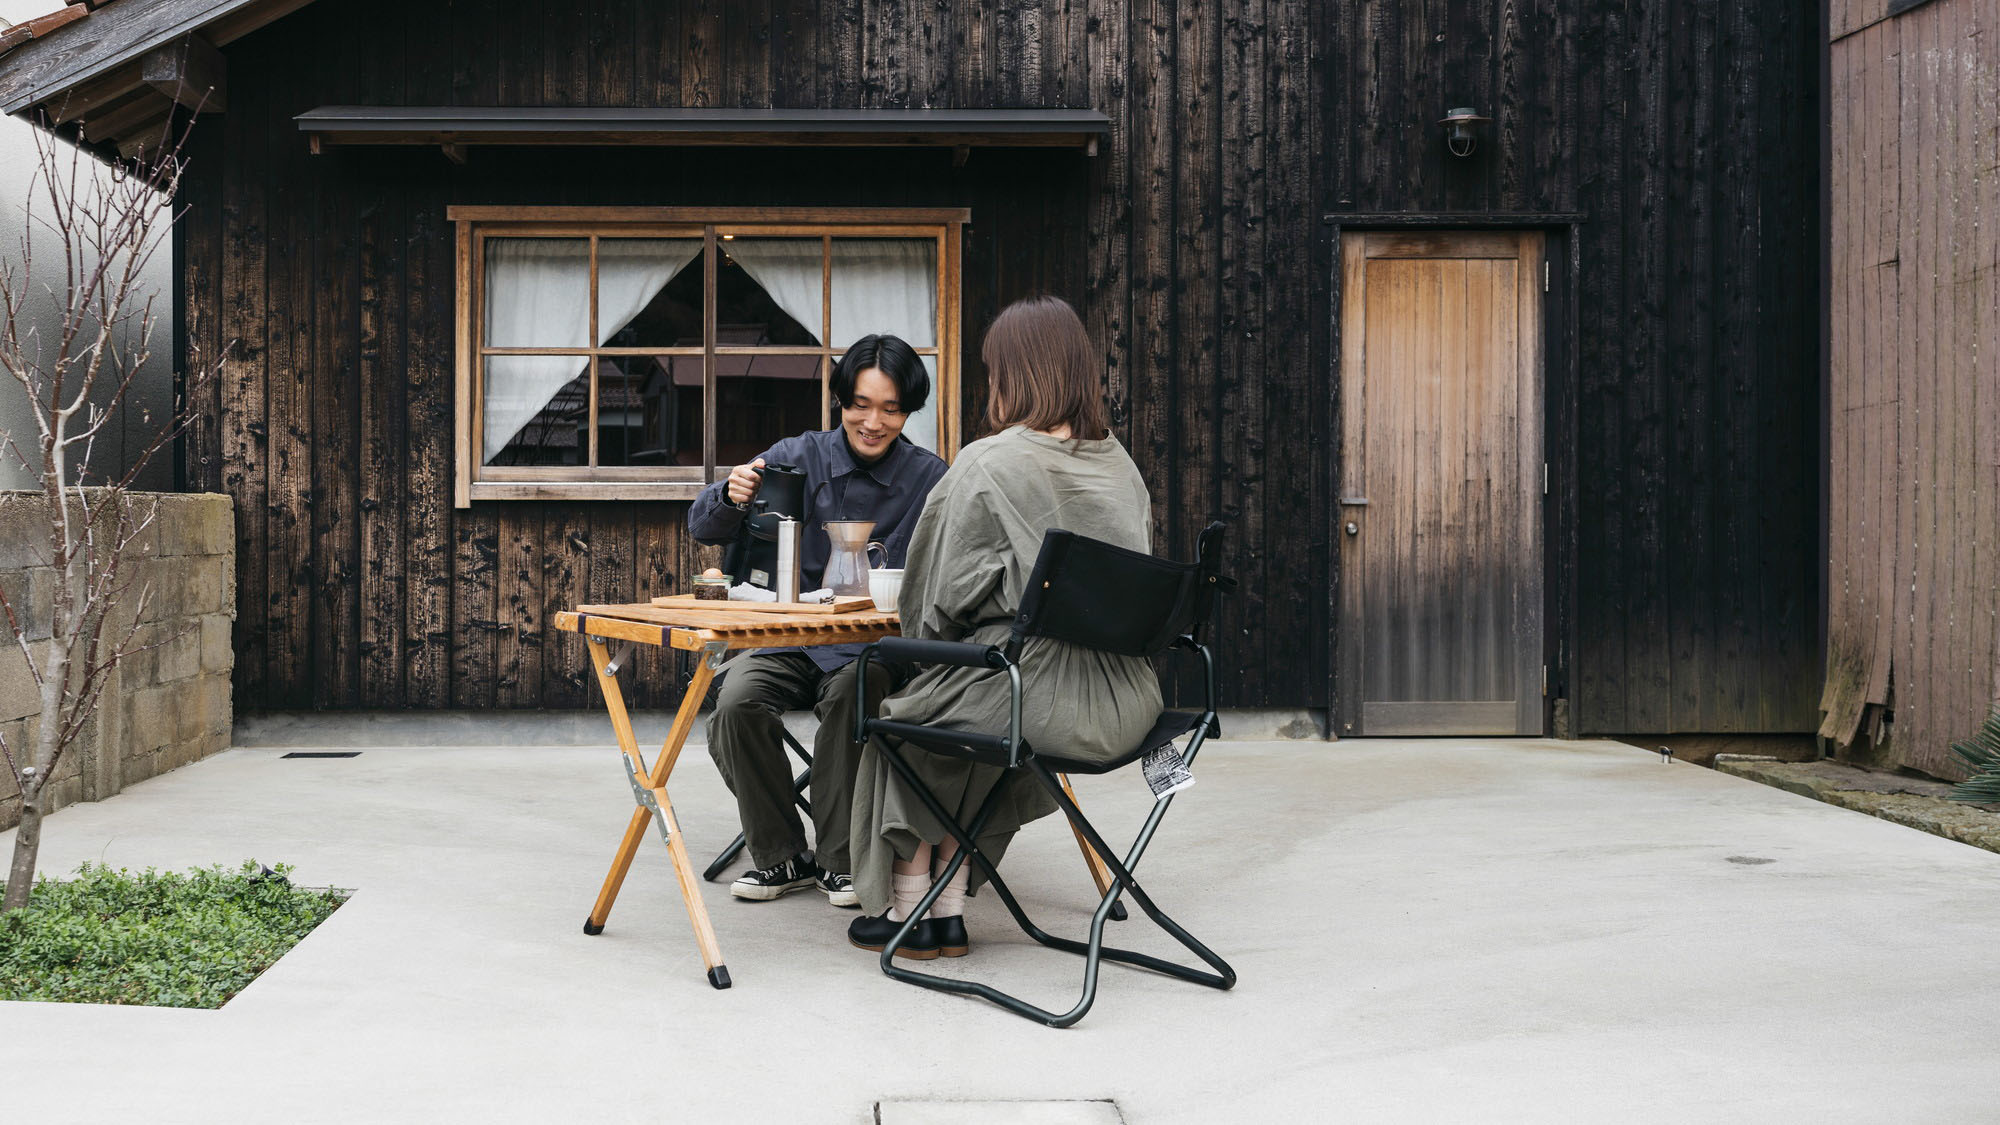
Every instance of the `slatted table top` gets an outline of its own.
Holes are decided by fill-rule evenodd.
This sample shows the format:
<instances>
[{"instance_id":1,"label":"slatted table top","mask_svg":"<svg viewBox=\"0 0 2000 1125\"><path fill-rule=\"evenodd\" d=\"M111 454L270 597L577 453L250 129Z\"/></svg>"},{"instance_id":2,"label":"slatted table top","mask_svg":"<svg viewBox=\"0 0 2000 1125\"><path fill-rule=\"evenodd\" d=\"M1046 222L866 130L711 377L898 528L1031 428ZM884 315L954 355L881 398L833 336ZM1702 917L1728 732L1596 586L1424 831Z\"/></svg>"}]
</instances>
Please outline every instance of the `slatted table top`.
<instances>
[{"instance_id":1,"label":"slatted table top","mask_svg":"<svg viewBox=\"0 0 2000 1125\"><path fill-rule=\"evenodd\" d=\"M555 626L566 631L695 651L716 643L735 649L862 643L899 634L899 617L893 612L866 611L838 614L797 614L732 611L725 609L666 607L643 603L614 605L583 605L555 615Z\"/></svg>"}]
</instances>

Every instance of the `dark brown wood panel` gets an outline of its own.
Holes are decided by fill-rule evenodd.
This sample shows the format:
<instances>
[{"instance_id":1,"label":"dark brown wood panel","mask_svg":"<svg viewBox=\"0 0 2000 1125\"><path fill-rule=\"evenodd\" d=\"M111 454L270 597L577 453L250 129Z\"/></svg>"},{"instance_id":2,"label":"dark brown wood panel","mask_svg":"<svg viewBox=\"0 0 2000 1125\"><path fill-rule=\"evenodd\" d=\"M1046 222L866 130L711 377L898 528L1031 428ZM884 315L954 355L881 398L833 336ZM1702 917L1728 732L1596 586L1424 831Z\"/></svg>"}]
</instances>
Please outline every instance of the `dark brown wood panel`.
<instances>
[{"instance_id":1,"label":"dark brown wood panel","mask_svg":"<svg viewBox=\"0 0 2000 1125\"><path fill-rule=\"evenodd\" d=\"M1593 151L1579 151L1575 206L1587 216L1578 233L1579 293L1576 553L1574 655L1555 662L1551 692L1570 698L1580 732L1798 731L1812 724L1817 581L1811 567L1816 513L1812 186L1810 20L1778 4L1731 9L1697 4L1601 11L1602 28L1579 38L1578 115ZM1787 130L1800 130L1800 143L1772 143Z\"/></svg>"},{"instance_id":2,"label":"dark brown wood panel","mask_svg":"<svg viewBox=\"0 0 2000 1125\"><path fill-rule=\"evenodd\" d=\"M180 273L175 286L183 293L212 293L217 291L226 267L221 192L210 193L190 209L189 222L175 223L169 239L178 254ZM225 392L218 379L201 388L193 401L196 406L180 439L181 463L174 469L177 478L204 488L214 488L220 477L224 433L219 414ZM223 352L219 310L210 309L206 316L171 325L178 333L181 346L189 349L197 362L214 362ZM188 159L219 160L225 150L223 140L211 129L188 138ZM177 365L177 374L183 377L188 365ZM107 457L96 467L109 468Z\"/></svg>"},{"instance_id":3,"label":"dark brown wood panel","mask_svg":"<svg viewBox=\"0 0 2000 1125\"><path fill-rule=\"evenodd\" d=\"M268 383L266 321L268 307L267 251L270 219L265 188L270 150L263 142L264 118L252 112L227 115L221 133L222 151L232 155L223 175L221 233L225 241L221 291L216 302L223 340L231 342L219 383L222 448L219 483L235 499L237 590L239 609L234 626L235 661L233 691L238 699L263 699L267 674L266 553L268 549L269 421L265 406ZM254 85L267 82L272 60L246 56L244 68Z\"/></svg>"},{"instance_id":4,"label":"dark brown wood panel","mask_svg":"<svg viewBox=\"0 0 2000 1125\"><path fill-rule=\"evenodd\" d=\"M543 577L540 610L533 623L542 651L542 682L537 697L545 707L582 707L589 702L587 691L593 673L586 654L553 633L550 624L555 613L590 602L591 573L594 568L592 510L601 506L572 503L545 504L540 570Z\"/></svg>"},{"instance_id":5,"label":"dark brown wood panel","mask_svg":"<svg viewBox=\"0 0 2000 1125\"><path fill-rule=\"evenodd\" d=\"M360 695L363 706L396 707L407 697L404 681L406 575L405 512L396 501L405 495L403 483L408 477L409 409L403 334L404 243L400 199L370 199L360 220L358 333L359 341L360 471L357 550L360 569Z\"/></svg>"},{"instance_id":6,"label":"dark brown wood panel","mask_svg":"<svg viewBox=\"0 0 2000 1125\"><path fill-rule=\"evenodd\" d=\"M449 186L434 171L435 154L418 151L392 156L391 175L407 188L399 200L406 229L402 317L404 324L405 477L383 502L403 519L403 707L440 708L452 706L453 602L455 579L452 518L453 330L455 275L455 230L444 218ZM410 100L452 105L464 75L453 51L451 66L425 66L408 74L406 89ZM451 41L452 4L439 3L414 13L405 33L405 53Z\"/></svg>"},{"instance_id":7,"label":"dark brown wood panel","mask_svg":"<svg viewBox=\"0 0 2000 1125\"><path fill-rule=\"evenodd\" d=\"M1266 0L1234 0L1219 7L1223 30L1218 90L1223 102L1217 141L1220 204L1217 225L1217 304L1214 354L1218 368L1234 378L1215 382L1212 431L1205 436L1216 448L1206 508L1189 513L1196 519L1206 514L1227 521L1240 587L1220 620L1221 637L1241 655L1228 678L1231 691L1242 691L1243 668L1262 667L1267 657L1262 629L1252 625L1267 620L1270 595L1265 574L1264 465L1269 436L1265 389L1271 377L1263 328L1271 310L1266 257L1270 252L1265 182L1270 175L1270 98L1265 82L1274 49Z\"/></svg>"}]
</instances>

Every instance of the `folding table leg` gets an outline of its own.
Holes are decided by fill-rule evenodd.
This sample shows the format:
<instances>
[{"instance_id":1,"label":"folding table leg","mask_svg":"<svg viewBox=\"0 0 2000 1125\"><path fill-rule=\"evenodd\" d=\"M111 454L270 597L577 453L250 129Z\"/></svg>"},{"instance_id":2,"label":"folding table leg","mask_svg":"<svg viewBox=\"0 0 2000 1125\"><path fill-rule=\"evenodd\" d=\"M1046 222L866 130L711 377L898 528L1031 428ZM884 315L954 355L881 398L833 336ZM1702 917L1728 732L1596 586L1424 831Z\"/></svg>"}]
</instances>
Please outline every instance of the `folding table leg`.
<instances>
[{"instance_id":1,"label":"folding table leg","mask_svg":"<svg viewBox=\"0 0 2000 1125\"><path fill-rule=\"evenodd\" d=\"M669 851L694 932L706 967L709 981L716 989L727 989L731 982L701 894L701 884L688 853L670 802L663 787L653 791L660 806L660 814L666 825Z\"/></svg>"},{"instance_id":2,"label":"folding table leg","mask_svg":"<svg viewBox=\"0 0 2000 1125\"><path fill-rule=\"evenodd\" d=\"M1090 845L1081 831L1071 824L1071 830L1084 858L1100 897L1109 893L1112 882L1111 874L1103 859ZM1056 774L1063 790L1073 804L1078 802L1066 774ZM1110 916L1112 920L1123 921L1128 917L1122 903L1114 902Z\"/></svg>"},{"instance_id":3,"label":"folding table leg","mask_svg":"<svg viewBox=\"0 0 2000 1125\"><path fill-rule=\"evenodd\" d=\"M605 642L597 637L586 637L601 689L635 789L644 789L653 799L656 809L642 803L633 813L584 929L587 934L601 933L649 822L657 815L664 829L670 854L711 985L721 990L731 983L689 859L665 787L713 678L717 653L706 653L689 685L668 736L650 769L643 762Z\"/></svg>"}]
</instances>

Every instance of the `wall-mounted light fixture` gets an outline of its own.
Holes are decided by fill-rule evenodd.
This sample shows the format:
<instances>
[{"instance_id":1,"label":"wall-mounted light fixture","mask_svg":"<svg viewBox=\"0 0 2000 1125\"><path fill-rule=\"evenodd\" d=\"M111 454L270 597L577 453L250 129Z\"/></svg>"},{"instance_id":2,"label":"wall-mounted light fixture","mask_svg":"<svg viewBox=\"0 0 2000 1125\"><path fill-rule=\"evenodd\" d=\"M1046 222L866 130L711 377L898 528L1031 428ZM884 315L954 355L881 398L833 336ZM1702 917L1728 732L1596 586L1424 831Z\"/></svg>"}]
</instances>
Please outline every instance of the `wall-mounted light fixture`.
<instances>
[{"instance_id":1,"label":"wall-mounted light fixture","mask_svg":"<svg viewBox=\"0 0 2000 1125\"><path fill-rule=\"evenodd\" d=\"M1479 127L1489 122L1490 118L1479 115L1474 107L1449 108L1446 116L1438 122L1445 129L1448 147L1453 154L1460 157L1469 156L1475 149Z\"/></svg>"}]
</instances>

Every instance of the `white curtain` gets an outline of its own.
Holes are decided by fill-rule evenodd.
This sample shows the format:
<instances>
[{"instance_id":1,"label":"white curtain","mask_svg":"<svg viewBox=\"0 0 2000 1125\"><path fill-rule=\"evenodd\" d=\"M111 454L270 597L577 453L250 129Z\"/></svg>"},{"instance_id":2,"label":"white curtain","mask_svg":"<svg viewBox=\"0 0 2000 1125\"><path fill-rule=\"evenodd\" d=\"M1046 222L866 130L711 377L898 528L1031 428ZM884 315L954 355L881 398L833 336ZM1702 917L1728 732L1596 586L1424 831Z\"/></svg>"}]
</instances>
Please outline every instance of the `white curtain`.
<instances>
[{"instance_id":1,"label":"white curtain","mask_svg":"<svg viewBox=\"0 0 2000 1125\"><path fill-rule=\"evenodd\" d=\"M936 242L927 239L835 239L831 251L832 347L841 350L863 335L894 334L916 348L936 346L937 288Z\"/></svg>"},{"instance_id":2,"label":"white curtain","mask_svg":"<svg viewBox=\"0 0 2000 1125\"><path fill-rule=\"evenodd\" d=\"M490 239L486 245L486 324L489 347L581 348L589 345L589 253L587 239ZM599 329L597 344L601 344L628 325L701 250L700 239L618 239L599 242L598 273ZM486 365L483 439L485 461L490 462L551 399L586 368L588 358L575 356L491 356Z\"/></svg>"},{"instance_id":3,"label":"white curtain","mask_svg":"<svg viewBox=\"0 0 2000 1125\"><path fill-rule=\"evenodd\" d=\"M759 239L737 238L722 245L723 251L760 285L778 306L818 341L823 331L822 303L823 285L822 279L823 255L821 239Z\"/></svg>"},{"instance_id":4,"label":"white curtain","mask_svg":"<svg viewBox=\"0 0 2000 1125\"><path fill-rule=\"evenodd\" d=\"M831 342L837 353L859 337L871 334L894 334L914 347L934 347L937 342L937 281L936 242L917 239L834 239L831 244ZM784 311L817 337L821 327L822 264L820 240L736 240L729 244L726 251L763 288ZM906 421L904 433L915 443L936 450L937 387L935 357L924 357L933 382L929 403Z\"/></svg>"}]
</instances>

